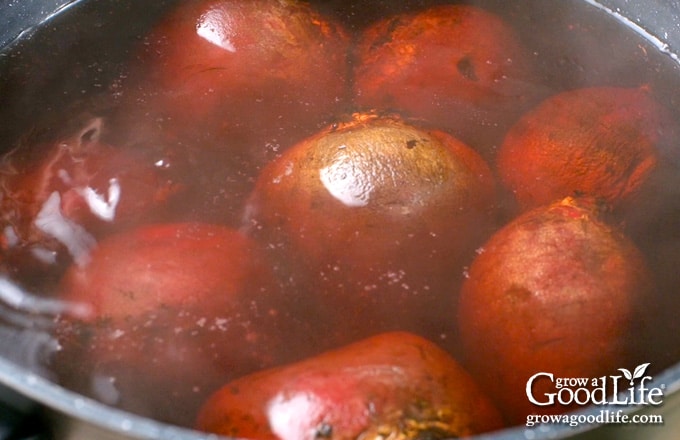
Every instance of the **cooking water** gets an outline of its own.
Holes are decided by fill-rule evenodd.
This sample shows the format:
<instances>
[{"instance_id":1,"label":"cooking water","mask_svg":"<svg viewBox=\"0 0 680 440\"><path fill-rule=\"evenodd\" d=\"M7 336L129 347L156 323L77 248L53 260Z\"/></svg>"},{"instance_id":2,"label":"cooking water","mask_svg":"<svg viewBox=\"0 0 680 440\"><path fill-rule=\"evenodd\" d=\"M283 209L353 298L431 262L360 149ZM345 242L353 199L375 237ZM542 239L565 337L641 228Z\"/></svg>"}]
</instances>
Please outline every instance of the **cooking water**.
<instances>
[{"instance_id":1,"label":"cooking water","mask_svg":"<svg viewBox=\"0 0 680 440\"><path fill-rule=\"evenodd\" d=\"M48 148L56 141L91 146L105 137L108 143L134 134L110 132L110 117L127 93L127 78L135 75L130 62L143 36L163 12L174 6L177 1L142 2L105 0L76 2L39 27L26 33L0 53L0 152L5 153L0 166L0 181L43 154L54 154L55 164L64 158ZM523 43L529 48L538 71L535 88L547 94L591 86L645 87L680 120L680 74L677 59L618 19L587 2L520 1L484 0L468 2L497 13L516 29ZM19 257L9 255L25 243L6 212L1 212L0 263L0 355L41 376L58 381L50 362L60 346L53 334L57 317L62 315L85 316L91 312L86 305L57 300L54 289L63 270L69 263L84 264L97 241L83 226L62 215L60 192L54 192L39 208L34 226L51 237L50 246L34 245ZM668 367L680 360L680 333L675 315L680 297L678 265L680 260L680 154L671 150L660 152L663 163L658 184L646 194L646 203L626 215L626 228L645 255L659 285L659 300L665 304L655 322L667 339L649 350L658 363ZM241 196L249 191L255 178L242 164L246 157L229 166L201 161L195 158L178 157L177 150L160 147L144 160L155 166L162 177L152 187L188 162L199 163L194 179L204 179L212 192L210 201L194 206L184 220L225 221L229 226L238 227L240 201L228 197L232 189ZM340 20L350 32L357 33L376 18L441 2L423 0L402 2L345 0L312 1L323 12ZM90 211L104 226L117 218L119 203L128 196L114 178L92 187L85 186L78 189ZM106 404L125 406L115 383L103 373L91 379L93 396ZM285 147L275 135L261 144L268 157L277 157ZM222 169L226 170L225 185L216 189L210 177ZM0 194L0 208L13 195L5 188ZM77 177L64 171L55 177L66 183ZM225 201L231 213L216 208L212 201ZM57 254L54 243L67 249L67 253ZM162 189L172 194L174 186Z\"/></svg>"}]
</instances>

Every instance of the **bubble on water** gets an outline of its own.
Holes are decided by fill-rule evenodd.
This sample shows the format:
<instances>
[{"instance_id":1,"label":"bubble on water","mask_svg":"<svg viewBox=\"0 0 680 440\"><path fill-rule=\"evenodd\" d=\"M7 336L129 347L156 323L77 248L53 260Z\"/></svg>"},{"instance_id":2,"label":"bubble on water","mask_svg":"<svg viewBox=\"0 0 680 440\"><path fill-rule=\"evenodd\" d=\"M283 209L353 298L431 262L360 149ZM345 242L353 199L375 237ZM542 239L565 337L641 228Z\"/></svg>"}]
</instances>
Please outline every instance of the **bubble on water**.
<instances>
[{"instance_id":1,"label":"bubble on water","mask_svg":"<svg viewBox=\"0 0 680 440\"><path fill-rule=\"evenodd\" d=\"M110 339L117 339L123 336L124 336L125 333L126 332L121 329L117 329L112 332L111 333L110 337L112 338Z\"/></svg>"},{"instance_id":2,"label":"bubble on water","mask_svg":"<svg viewBox=\"0 0 680 440\"><path fill-rule=\"evenodd\" d=\"M280 183L283 179L285 177L289 176L293 174L294 166L292 162L287 162L284 169L283 174L278 175L272 179L272 183L276 184Z\"/></svg>"},{"instance_id":3,"label":"bubble on water","mask_svg":"<svg viewBox=\"0 0 680 440\"><path fill-rule=\"evenodd\" d=\"M281 148L280 144L275 142L266 142L265 144L265 148L275 153L279 152L279 151Z\"/></svg>"},{"instance_id":4,"label":"bubble on water","mask_svg":"<svg viewBox=\"0 0 680 440\"><path fill-rule=\"evenodd\" d=\"M406 274L407 273L403 270L400 270L396 271L389 271L384 274L384 278L386 278L388 283L388 284L393 285L400 283L404 278Z\"/></svg>"},{"instance_id":5,"label":"bubble on water","mask_svg":"<svg viewBox=\"0 0 680 440\"><path fill-rule=\"evenodd\" d=\"M215 324L216 328L222 331L226 331L228 329L229 319L227 318L215 318Z\"/></svg>"}]
</instances>

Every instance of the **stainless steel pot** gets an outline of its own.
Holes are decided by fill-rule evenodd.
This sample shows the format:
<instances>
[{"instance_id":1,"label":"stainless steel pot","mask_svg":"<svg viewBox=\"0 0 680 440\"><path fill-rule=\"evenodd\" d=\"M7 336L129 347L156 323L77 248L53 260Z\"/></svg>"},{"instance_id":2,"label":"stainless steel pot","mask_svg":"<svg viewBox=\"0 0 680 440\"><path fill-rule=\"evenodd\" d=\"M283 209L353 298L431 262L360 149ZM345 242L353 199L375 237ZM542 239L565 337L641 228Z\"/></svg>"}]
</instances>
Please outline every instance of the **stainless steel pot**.
<instances>
[{"instance_id":1,"label":"stainless steel pot","mask_svg":"<svg viewBox=\"0 0 680 440\"><path fill-rule=\"evenodd\" d=\"M0 327L0 346L20 346L25 348L11 351L15 355L0 357L0 439L49 438L80 440L91 439L131 439L196 440L216 437L160 423L112 408L58 386L49 379L49 374L36 369L25 368L27 364L37 364L29 357L36 356L30 345L41 341L42 329L39 323L21 332L11 328ZM634 438L675 439L680 433L680 362L654 378L650 386L664 387L665 393L664 405L653 408L627 408L627 412L640 414L651 413L664 415L664 426L602 426L591 424L577 429L562 425L546 425L533 428L518 427L482 438L505 439L576 438L583 439ZM658 0L583 0L608 14L639 34L677 63L680 68L680 1ZM0 48L7 46L20 37L48 23L56 15L66 12L77 1L53 0L1 0L0 5ZM3 284L0 288L0 303L7 303L18 308L27 307L26 299L15 296L11 286ZM584 409L583 415L596 414L602 407Z\"/></svg>"}]
</instances>

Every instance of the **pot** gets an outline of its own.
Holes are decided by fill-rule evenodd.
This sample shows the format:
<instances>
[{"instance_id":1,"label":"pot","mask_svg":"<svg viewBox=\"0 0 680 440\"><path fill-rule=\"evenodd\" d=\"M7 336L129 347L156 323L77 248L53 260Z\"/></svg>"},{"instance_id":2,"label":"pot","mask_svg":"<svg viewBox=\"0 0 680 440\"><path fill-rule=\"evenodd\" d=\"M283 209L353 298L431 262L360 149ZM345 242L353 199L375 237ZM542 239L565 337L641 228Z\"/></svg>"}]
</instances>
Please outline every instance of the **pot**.
<instances>
[{"instance_id":1,"label":"pot","mask_svg":"<svg viewBox=\"0 0 680 440\"><path fill-rule=\"evenodd\" d=\"M155 421L113 408L62 387L55 382L50 372L43 369L40 357L43 349L52 342L48 334L50 317L59 312L59 305L36 296L22 294L8 280L0 279L0 314L7 313L8 318L0 322L0 439L132 439L195 440L215 437ZM659 406L628 406L623 413L663 415L664 426L628 425L607 425L596 420L576 428L561 424L546 424L530 428L520 426L482 437L492 439L521 439L576 438L580 439L639 438L672 439L680 432L680 361L653 378L648 385L663 390L663 404ZM4 22L0 30L0 48L14 46L30 35L39 35L49 44L36 60L46 63L30 78L38 83L59 80L39 70L54 66L59 69L65 66L59 52L83 36L70 34L68 42L51 39L52 33L64 38L52 24L83 2L58 0L5 0L0 3L0 14ZM582 0L588 5L639 35L680 68L680 1ZM174 0L164 0L142 6L127 2L123 13L111 14L110 25L88 30L87 38L93 38L95 32L105 33L118 29L127 35L133 35L148 27L151 19ZM101 53L83 53L100 65L99 73L84 72L88 83L111 81L119 74L118 66L128 48L122 44ZM10 145L30 123L33 111L4 105L0 113L0 118L6 125L0 128L0 146ZM31 96L45 108L58 109L62 96ZM621 408L614 406L587 407L576 414L595 418L604 408L616 412ZM540 10L534 17L550 14L554 4L546 0L537 4ZM0 55L0 78L11 77L12 72ZM119 6L112 0L93 1L103 6L98 10L107 11ZM95 13L94 21L102 21L107 12ZM9 91L11 87L0 85L0 100L4 100L2 90ZM12 88L12 98L17 102L16 88ZM30 321L20 312L30 312ZM133 15L136 20L126 20Z\"/></svg>"}]
</instances>

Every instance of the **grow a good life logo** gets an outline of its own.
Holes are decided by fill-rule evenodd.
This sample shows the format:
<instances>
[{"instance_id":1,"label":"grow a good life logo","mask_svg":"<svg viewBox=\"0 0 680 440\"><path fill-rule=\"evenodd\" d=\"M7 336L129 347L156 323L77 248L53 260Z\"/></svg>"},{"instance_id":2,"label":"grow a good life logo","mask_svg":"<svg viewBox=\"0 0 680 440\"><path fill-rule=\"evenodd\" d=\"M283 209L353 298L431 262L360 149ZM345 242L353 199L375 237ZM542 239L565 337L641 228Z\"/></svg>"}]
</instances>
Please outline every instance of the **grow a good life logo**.
<instances>
[{"instance_id":1,"label":"grow a good life logo","mask_svg":"<svg viewBox=\"0 0 680 440\"><path fill-rule=\"evenodd\" d=\"M627 406L650 406L655 407L663 403L665 387L664 383L657 387L649 386L653 379L645 373L651 363L644 363L631 370L624 368L617 369L621 374L589 378L579 377L556 377L552 372L539 372L530 377L526 384L526 396L531 403L538 407L556 406L560 405L571 409L575 406L604 405ZM592 423L663 423L662 417L658 415L649 420L633 420L621 411L602 410L599 419L593 415L593 421L584 418L583 422ZM554 417L530 415L527 419L527 426L531 426L535 423L544 422L566 422L575 427L573 416L560 416ZM563 421L560 417L567 417Z\"/></svg>"},{"instance_id":2,"label":"grow a good life logo","mask_svg":"<svg viewBox=\"0 0 680 440\"><path fill-rule=\"evenodd\" d=\"M547 406L557 404L567 406L575 404L580 405L661 405L665 386L648 388L648 383L652 380L652 376L645 376L649 363L638 365L632 372L624 368L619 368L623 375L614 375L591 378L556 378L554 374L547 372L540 372L533 375L528 381L526 387L527 399L536 406ZM539 393L534 392L534 384L546 380L550 381L554 387L552 391Z\"/></svg>"}]
</instances>

